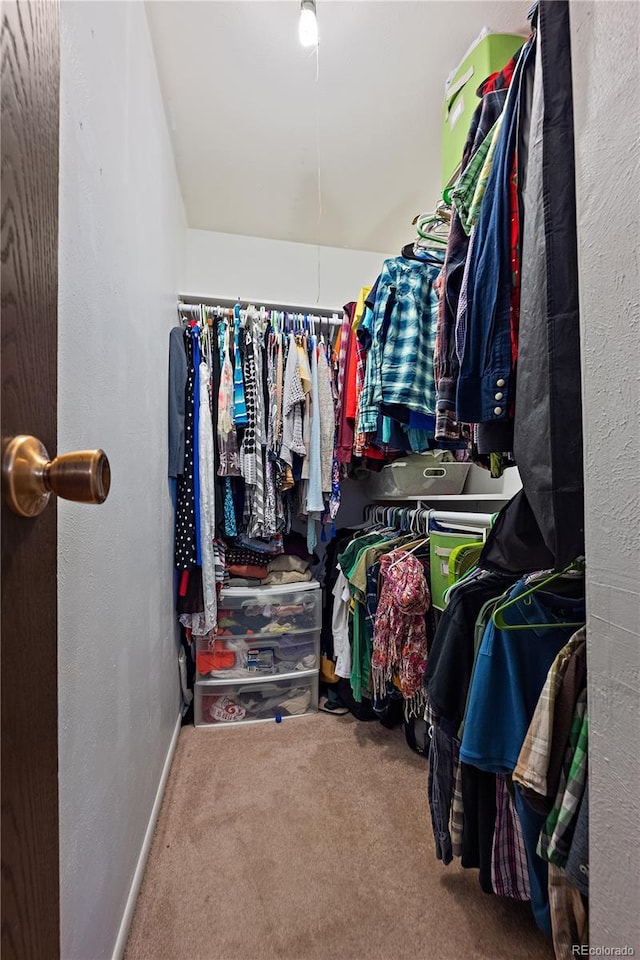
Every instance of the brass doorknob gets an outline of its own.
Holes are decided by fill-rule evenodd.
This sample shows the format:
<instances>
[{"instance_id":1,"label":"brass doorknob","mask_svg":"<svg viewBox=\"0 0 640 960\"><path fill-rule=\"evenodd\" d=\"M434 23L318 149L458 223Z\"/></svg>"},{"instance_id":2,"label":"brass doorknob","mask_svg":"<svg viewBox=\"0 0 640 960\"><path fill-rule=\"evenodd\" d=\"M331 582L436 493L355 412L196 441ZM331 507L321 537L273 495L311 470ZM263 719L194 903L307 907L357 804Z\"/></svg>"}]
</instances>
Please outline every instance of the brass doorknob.
<instances>
[{"instance_id":1,"label":"brass doorknob","mask_svg":"<svg viewBox=\"0 0 640 960\"><path fill-rule=\"evenodd\" d=\"M107 498L110 487L110 464L103 450L79 451L62 455L51 460L45 447L37 438L26 435L13 437L7 444L2 458L2 477L3 493L6 503L13 512L24 517L34 517L40 514L48 504L51 493L68 500L87 503L103 503Z\"/></svg>"}]
</instances>

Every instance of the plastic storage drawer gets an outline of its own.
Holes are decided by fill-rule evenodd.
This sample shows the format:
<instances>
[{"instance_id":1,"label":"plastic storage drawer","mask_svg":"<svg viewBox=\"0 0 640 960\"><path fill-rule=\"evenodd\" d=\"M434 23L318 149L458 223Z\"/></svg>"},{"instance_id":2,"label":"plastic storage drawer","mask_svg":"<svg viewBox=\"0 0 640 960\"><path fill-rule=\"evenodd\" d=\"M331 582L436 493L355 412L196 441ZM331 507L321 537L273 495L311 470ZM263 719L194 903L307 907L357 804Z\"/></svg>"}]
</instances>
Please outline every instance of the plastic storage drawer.
<instances>
[{"instance_id":1,"label":"plastic storage drawer","mask_svg":"<svg viewBox=\"0 0 640 960\"><path fill-rule=\"evenodd\" d=\"M428 454L412 454L384 466L380 472L372 474L369 482L368 491L370 496L376 498L400 499L404 497L415 496L428 498L428 496L458 496L462 491L471 463L443 462Z\"/></svg>"},{"instance_id":2,"label":"plastic storage drawer","mask_svg":"<svg viewBox=\"0 0 640 960\"><path fill-rule=\"evenodd\" d=\"M196 726L219 727L228 727L232 725L289 718L315 712L318 706L318 671L308 674L303 674L285 679L273 678L269 680L240 681L225 684L213 683L196 683L194 690L194 720Z\"/></svg>"},{"instance_id":3,"label":"plastic storage drawer","mask_svg":"<svg viewBox=\"0 0 640 960\"><path fill-rule=\"evenodd\" d=\"M224 682L267 675L283 675L318 669L320 660L320 631L274 635L255 634L251 636L230 638L218 636L210 640L203 638L196 638L196 665L197 679L218 680Z\"/></svg>"},{"instance_id":4,"label":"plastic storage drawer","mask_svg":"<svg viewBox=\"0 0 640 960\"><path fill-rule=\"evenodd\" d=\"M321 592L317 581L273 587L229 588L223 590L218 607L218 618L219 636L228 638L257 635L273 637L287 633L304 633L321 628Z\"/></svg>"}]
</instances>

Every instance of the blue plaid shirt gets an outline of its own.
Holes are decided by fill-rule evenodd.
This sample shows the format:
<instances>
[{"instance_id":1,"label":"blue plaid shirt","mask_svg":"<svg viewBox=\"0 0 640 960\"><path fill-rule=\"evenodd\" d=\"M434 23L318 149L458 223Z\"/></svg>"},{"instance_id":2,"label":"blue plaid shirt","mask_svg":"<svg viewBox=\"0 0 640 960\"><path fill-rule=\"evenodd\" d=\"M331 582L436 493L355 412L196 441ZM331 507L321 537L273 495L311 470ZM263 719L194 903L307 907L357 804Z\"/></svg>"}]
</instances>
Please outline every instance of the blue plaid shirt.
<instances>
[{"instance_id":1,"label":"blue plaid shirt","mask_svg":"<svg viewBox=\"0 0 640 960\"><path fill-rule=\"evenodd\" d=\"M379 404L399 405L413 411L435 414L436 398L433 364L438 310L438 298L433 285L442 267L444 254L435 250L429 252L426 260L415 260L403 257L385 260L380 277L371 326L372 347L368 355L358 423L358 432L371 433L376 431Z\"/></svg>"}]
</instances>

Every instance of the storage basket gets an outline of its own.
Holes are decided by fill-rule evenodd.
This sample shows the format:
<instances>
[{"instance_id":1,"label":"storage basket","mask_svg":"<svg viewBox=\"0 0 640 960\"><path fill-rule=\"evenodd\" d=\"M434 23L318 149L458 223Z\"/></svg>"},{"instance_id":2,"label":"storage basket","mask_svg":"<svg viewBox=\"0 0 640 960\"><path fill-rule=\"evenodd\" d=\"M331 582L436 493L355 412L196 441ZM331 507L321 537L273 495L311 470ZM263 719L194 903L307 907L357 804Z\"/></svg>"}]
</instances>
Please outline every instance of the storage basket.
<instances>
[{"instance_id":1,"label":"storage basket","mask_svg":"<svg viewBox=\"0 0 640 960\"><path fill-rule=\"evenodd\" d=\"M384 466L380 472L370 474L368 493L372 499L400 499L412 496L422 497L435 496L458 496L462 491L471 463L445 462L428 453L409 455Z\"/></svg>"}]
</instances>

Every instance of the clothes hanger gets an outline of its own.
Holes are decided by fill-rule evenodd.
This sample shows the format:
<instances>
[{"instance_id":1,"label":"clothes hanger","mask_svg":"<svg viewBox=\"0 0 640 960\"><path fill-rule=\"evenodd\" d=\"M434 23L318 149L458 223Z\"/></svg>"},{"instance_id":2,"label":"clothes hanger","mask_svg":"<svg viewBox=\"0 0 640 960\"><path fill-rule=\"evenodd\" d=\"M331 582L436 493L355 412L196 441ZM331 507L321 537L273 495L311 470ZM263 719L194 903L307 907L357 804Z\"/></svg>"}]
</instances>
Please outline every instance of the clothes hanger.
<instances>
[{"instance_id":1,"label":"clothes hanger","mask_svg":"<svg viewBox=\"0 0 640 960\"><path fill-rule=\"evenodd\" d=\"M568 574L579 572L579 561L569 565L565 570L557 572L537 583L516 597L499 606L494 612L491 619L495 627L504 631L531 629L540 630L563 628L578 628L584 626L584 620L576 622L560 622L537 624L509 624L504 618L504 612L520 603L542 589L552 583L557 581Z\"/></svg>"},{"instance_id":2,"label":"clothes hanger","mask_svg":"<svg viewBox=\"0 0 640 960\"><path fill-rule=\"evenodd\" d=\"M425 241L427 245L434 245L439 248L447 245L448 241L448 237L439 235L433 232L436 227L446 227L448 232L448 225L438 213L429 214L419 215L416 219L416 230L418 237L417 245L421 248L425 246Z\"/></svg>"},{"instance_id":3,"label":"clothes hanger","mask_svg":"<svg viewBox=\"0 0 640 960\"><path fill-rule=\"evenodd\" d=\"M398 564L403 561L405 557L416 552L420 547L429 542L429 537L421 539L414 543L407 544L397 548L396 549L401 552L401 555L390 565L389 570L393 569Z\"/></svg>"}]
</instances>

